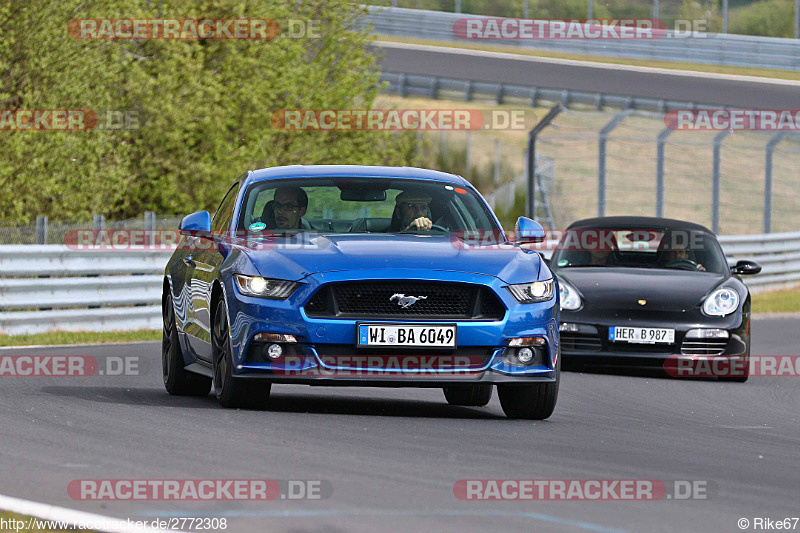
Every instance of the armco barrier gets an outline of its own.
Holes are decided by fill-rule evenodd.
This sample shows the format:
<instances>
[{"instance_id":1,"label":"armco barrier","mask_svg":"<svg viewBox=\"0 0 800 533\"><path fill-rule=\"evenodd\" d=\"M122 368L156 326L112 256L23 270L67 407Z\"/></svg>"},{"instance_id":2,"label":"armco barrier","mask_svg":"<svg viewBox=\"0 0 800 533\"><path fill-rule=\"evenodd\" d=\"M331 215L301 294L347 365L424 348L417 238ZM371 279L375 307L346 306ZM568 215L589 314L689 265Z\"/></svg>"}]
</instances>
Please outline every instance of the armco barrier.
<instances>
[{"instance_id":1,"label":"armco barrier","mask_svg":"<svg viewBox=\"0 0 800 533\"><path fill-rule=\"evenodd\" d=\"M15 245L0 247L0 334L9 335L41 333L51 331L99 331L157 329L161 327L161 311L160 302L164 267L173 251L81 251L58 245ZM720 241L731 263L744 258L756 260L764 267L761 274L743 278L750 288L765 289L800 282L800 232L792 233L720 237ZM555 242L551 240L542 255L548 257Z\"/></svg>"},{"instance_id":2,"label":"armco barrier","mask_svg":"<svg viewBox=\"0 0 800 533\"><path fill-rule=\"evenodd\" d=\"M12 335L41 333L51 331L100 331L156 329L161 328L160 305L164 268L172 250L146 251L134 250L88 251L74 250L62 245L0 245L0 334Z\"/></svg>"},{"instance_id":3,"label":"armco barrier","mask_svg":"<svg viewBox=\"0 0 800 533\"><path fill-rule=\"evenodd\" d=\"M453 30L453 25L458 19L478 17L473 15L402 8L370 7L364 21L376 34L413 38L476 44L499 44L554 51L662 61L672 61L721 65L794 70L800 70L800 40L793 39L725 34L696 33L691 36L683 36L669 30L663 38L643 40L572 40L568 39L546 40L524 40L478 41L458 39Z\"/></svg>"}]
</instances>

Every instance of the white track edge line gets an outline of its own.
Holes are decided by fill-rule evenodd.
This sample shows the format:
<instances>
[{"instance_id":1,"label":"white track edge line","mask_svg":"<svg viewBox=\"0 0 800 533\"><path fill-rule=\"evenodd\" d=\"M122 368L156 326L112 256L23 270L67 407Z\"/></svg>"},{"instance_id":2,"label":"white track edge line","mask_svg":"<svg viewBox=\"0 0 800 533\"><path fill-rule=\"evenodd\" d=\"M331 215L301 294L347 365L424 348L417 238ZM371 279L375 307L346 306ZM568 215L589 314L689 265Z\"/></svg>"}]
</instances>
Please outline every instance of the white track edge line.
<instances>
[{"instance_id":1,"label":"white track edge line","mask_svg":"<svg viewBox=\"0 0 800 533\"><path fill-rule=\"evenodd\" d=\"M20 514L32 516L44 520L69 522L76 528L88 525L92 526L104 523L110 526L112 522L126 522L128 519L120 519L56 506L7 496L0 494L0 509ZM159 533L167 531L148 527L137 527L125 525L120 527L91 528L108 533Z\"/></svg>"}]
</instances>

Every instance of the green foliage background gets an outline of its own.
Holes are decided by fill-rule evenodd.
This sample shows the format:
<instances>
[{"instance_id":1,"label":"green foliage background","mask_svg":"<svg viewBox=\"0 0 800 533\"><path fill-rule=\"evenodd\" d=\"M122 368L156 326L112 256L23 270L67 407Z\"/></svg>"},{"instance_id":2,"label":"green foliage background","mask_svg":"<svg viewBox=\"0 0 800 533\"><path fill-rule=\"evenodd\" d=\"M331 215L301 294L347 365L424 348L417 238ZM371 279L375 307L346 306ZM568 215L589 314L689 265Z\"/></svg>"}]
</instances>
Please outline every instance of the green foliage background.
<instances>
[{"instance_id":1,"label":"green foliage background","mask_svg":"<svg viewBox=\"0 0 800 533\"><path fill-rule=\"evenodd\" d=\"M261 0L13 0L0 3L0 109L82 109L136 111L143 120L140 129L79 132L0 132L0 219L29 223L39 214L56 219L77 219L101 212L111 219L139 216L145 210L175 214L214 208L233 180L248 169L296 163L407 164L414 162L415 135L368 132L290 132L274 129L269 121L273 111L283 109L370 108L380 83L373 57L364 50L369 37L352 26L360 8L339 0L305 0L279 3ZM278 38L272 41L78 40L67 36L67 22L79 18L242 18L302 19L318 21L319 38Z\"/></svg>"}]
</instances>

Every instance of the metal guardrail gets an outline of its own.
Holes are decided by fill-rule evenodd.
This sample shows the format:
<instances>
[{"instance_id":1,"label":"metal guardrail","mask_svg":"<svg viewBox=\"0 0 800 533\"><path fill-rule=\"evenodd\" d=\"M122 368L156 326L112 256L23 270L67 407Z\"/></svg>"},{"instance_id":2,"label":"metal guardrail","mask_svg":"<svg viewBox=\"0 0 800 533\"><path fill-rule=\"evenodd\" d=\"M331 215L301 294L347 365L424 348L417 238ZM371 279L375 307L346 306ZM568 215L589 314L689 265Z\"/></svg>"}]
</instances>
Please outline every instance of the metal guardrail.
<instances>
[{"instance_id":1,"label":"metal guardrail","mask_svg":"<svg viewBox=\"0 0 800 533\"><path fill-rule=\"evenodd\" d=\"M453 25L458 20L477 16L462 14L402 8L369 7L365 23L373 28L373 33L413 38L468 43L482 42L564 52L642 59L700 63L720 65L800 70L800 40L793 39L724 34L696 33L691 36L682 37L674 31L667 31L663 38L644 40L582 40L568 39L546 40L493 40L479 41L459 39L453 31Z\"/></svg>"},{"instance_id":2,"label":"metal guardrail","mask_svg":"<svg viewBox=\"0 0 800 533\"><path fill-rule=\"evenodd\" d=\"M42 333L52 331L100 331L157 329L161 327L161 308L160 304L164 266L173 251L115 250L105 251L75 250L63 245L0 245L0 334L10 335Z\"/></svg>"},{"instance_id":3,"label":"metal guardrail","mask_svg":"<svg viewBox=\"0 0 800 533\"><path fill-rule=\"evenodd\" d=\"M561 102L564 106L579 104L592 107L599 110L608 107L649 111L664 113L671 110L688 109L720 109L728 106L714 106L685 101L670 100L622 95L586 92L563 89L524 86L500 83L482 82L450 78L383 71L380 77L381 81L388 84L385 90L397 94L402 97L413 96L429 97L433 99L458 96L466 101L477 99L490 99L498 104L511 101L515 99L524 100L533 108L546 102L551 103Z\"/></svg>"},{"instance_id":4,"label":"metal guardrail","mask_svg":"<svg viewBox=\"0 0 800 533\"><path fill-rule=\"evenodd\" d=\"M161 296L163 269L172 251L83 251L57 245L25 245L21 246L0 246L0 335L30 334L54 331L99 331L157 329L161 327ZM794 233L720 237L720 241L731 263L744 258L756 260L764 267L761 274L743 278L748 286L761 290L800 282L800 232ZM548 258L557 241L549 241L541 252Z\"/></svg>"}]
</instances>

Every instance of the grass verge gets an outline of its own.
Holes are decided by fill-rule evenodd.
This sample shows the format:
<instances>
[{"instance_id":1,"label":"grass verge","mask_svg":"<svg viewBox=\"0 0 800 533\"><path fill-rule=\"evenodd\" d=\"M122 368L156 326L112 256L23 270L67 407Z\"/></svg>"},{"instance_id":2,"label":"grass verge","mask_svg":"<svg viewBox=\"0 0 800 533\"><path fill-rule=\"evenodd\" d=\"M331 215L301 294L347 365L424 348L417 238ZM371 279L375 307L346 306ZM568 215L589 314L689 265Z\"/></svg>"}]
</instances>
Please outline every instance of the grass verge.
<instances>
[{"instance_id":1,"label":"grass verge","mask_svg":"<svg viewBox=\"0 0 800 533\"><path fill-rule=\"evenodd\" d=\"M754 314L765 313L792 312L800 312L800 288L792 288L784 290L764 292L752 294L752 310Z\"/></svg>"},{"instance_id":2,"label":"grass verge","mask_svg":"<svg viewBox=\"0 0 800 533\"><path fill-rule=\"evenodd\" d=\"M0 334L0 347L13 346L40 345L96 344L153 341L161 341L161 330L142 330L137 331L91 332L59 332L40 334L8 336Z\"/></svg>"},{"instance_id":3,"label":"grass verge","mask_svg":"<svg viewBox=\"0 0 800 533\"><path fill-rule=\"evenodd\" d=\"M564 59L602 63L702 72L793 80L800 80L800 72L786 70L729 66L694 63L663 61L615 57L589 54L581 54L544 50L515 46L488 44L477 44L425 39L415 39L384 35L376 35L376 40L399 43L449 47L470 50L477 50L506 53L545 58Z\"/></svg>"}]
</instances>

